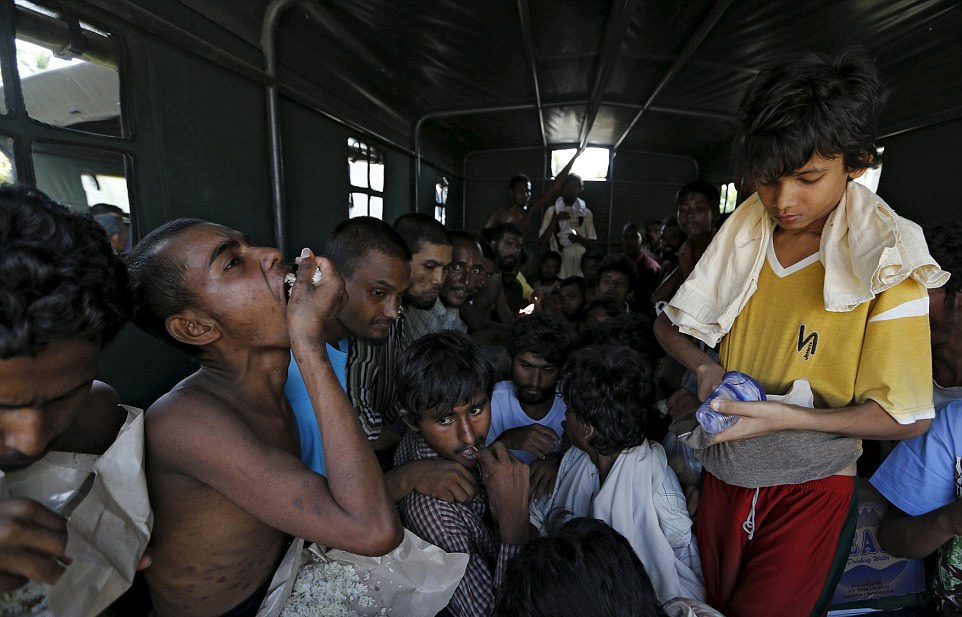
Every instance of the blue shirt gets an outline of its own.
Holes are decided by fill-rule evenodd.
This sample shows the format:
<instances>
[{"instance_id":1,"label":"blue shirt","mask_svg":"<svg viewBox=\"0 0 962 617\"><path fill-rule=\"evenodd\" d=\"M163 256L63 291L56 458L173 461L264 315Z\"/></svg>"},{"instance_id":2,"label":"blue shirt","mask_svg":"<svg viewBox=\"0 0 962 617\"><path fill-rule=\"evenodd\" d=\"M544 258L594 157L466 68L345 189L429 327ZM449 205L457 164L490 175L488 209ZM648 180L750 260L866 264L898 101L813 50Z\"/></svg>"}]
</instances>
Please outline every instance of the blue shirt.
<instances>
[{"instance_id":1,"label":"blue shirt","mask_svg":"<svg viewBox=\"0 0 962 617\"><path fill-rule=\"evenodd\" d=\"M313 471L326 476L323 447L316 417L302 376L292 353L288 373L288 379L285 385L284 392L293 410L299 433L301 452L301 460ZM336 376L342 388L346 391L346 368L348 348L347 339L342 339L335 348L326 343L327 353Z\"/></svg>"},{"instance_id":2,"label":"blue shirt","mask_svg":"<svg viewBox=\"0 0 962 617\"><path fill-rule=\"evenodd\" d=\"M883 462L870 481L886 499L910 516L919 516L949 504L958 498L958 483L962 480L962 400L955 400L937 408L935 417L928 432L914 438L902 441Z\"/></svg>"},{"instance_id":3,"label":"blue shirt","mask_svg":"<svg viewBox=\"0 0 962 617\"><path fill-rule=\"evenodd\" d=\"M562 422L565 418L566 404L558 391L556 394L552 406L546 415L541 420L535 420L526 414L516 396L514 384L511 380L497 382L494 388L491 403L491 422L486 444L489 445L499 437L506 430L518 427L531 425L537 423L551 428L559 437L559 441L556 451L561 452L560 438L563 432ZM524 450L510 450L514 455L526 464L530 464L538 459L535 454Z\"/></svg>"}]
</instances>

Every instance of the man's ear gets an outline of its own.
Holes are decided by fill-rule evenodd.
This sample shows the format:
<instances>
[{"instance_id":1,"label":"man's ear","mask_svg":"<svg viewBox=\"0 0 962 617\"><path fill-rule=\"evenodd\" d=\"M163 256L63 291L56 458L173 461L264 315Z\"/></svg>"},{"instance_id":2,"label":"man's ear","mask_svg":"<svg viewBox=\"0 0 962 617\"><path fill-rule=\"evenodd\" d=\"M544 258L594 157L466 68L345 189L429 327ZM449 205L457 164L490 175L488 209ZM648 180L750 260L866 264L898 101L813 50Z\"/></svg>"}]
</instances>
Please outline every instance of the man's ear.
<instances>
[{"instance_id":1,"label":"man's ear","mask_svg":"<svg viewBox=\"0 0 962 617\"><path fill-rule=\"evenodd\" d=\"M407 410L403 408L399 410L399 415L400 417L408 428L415 432L420 432L418 424L409 413Z\"/></svg>"},{"instance_id":2,"label":"man's ear","mask_svg":"<svg viewBox=\"0 0 962 617\"><path fill-rule=\"evenodd\" d=\"M188 311L169 317L165 323L167 331L175 340L188 345L201 346L209 344L221 338L221 333L216 322L192 311Z\"/></svg>"}]
</instances>

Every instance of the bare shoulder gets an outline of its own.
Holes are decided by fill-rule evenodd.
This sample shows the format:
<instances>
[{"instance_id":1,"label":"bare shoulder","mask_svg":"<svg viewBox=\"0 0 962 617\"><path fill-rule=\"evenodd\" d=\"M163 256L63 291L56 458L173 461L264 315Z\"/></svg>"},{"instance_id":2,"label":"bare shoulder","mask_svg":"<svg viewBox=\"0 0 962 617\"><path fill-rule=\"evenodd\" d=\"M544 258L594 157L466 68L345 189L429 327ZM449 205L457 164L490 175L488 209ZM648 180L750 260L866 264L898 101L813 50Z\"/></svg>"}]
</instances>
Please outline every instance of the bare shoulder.
<instances>
[{"instance_id":1,"label":"bare shoulder","mask_svg":"<svg viewBox=\"0 0 962 617\"><path fill-rule=\"evenodd\" d=\"M216 450L224 444L224 436L245 430L247 426L238 418L234 409L222 398L188 378L160 398L147 410L145 418L147 446L151 451L153 460L161 460L184 455L186 451Z\"/></svg>"},{"instance_id":2,"label":"bare shoulder","mask_svg":"<svg viewBox=\"0 0 962 617\"><path fill-rule=\"evenodd\" d=\"M95 380L78 413L67 432L51 444L51 449L63 451L93 454L103 454L114 441L127 416L126 410L119 405L119 397L115 390L106 383Z\"/></svg>"},{"instance_id":3,"label":"bare shoulder","mask_svg":"<svg viewBox=\"0 0 962 617\"><path fill-rule=\"evenodd\" d=\"M168 471L179 473L210 483L212 475L217 475L226 461L254 461L286 448L288 436L284 417L260 406L256 411L240 407L235 398L209 387L200 380L188 378L154 403L146 412L146 441L150 463Z\"/></svg>"}]
</instances>

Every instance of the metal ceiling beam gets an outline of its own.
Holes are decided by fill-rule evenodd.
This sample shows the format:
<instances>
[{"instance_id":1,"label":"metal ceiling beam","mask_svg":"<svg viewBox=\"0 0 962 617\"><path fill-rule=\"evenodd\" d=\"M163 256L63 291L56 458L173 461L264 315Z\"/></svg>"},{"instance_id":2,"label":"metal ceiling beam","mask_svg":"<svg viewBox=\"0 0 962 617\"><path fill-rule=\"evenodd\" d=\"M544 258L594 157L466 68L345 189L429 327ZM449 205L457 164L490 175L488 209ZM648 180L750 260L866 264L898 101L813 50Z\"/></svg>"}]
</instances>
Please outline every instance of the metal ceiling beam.
<instances>
[{"instance_id":1,"label":"metal ceiling beam","mask_svg":"<svg viewBox=\"0 0 962 617\"><path fill-rule=\"evenodd\" d=\"M636 0L617 0L613 3L606 27L602 47L594 75L588 103L582 123L579 139L579 150L583 150L587 145L589 134L601 105L605 90L614 64L618 57L618 53L624 40Z\"/></svg>"},{"instance_id":2,"label":"metal ceiling beam","mask_svg":"<svg viewBox=\"0 0 962 617\"><path fill-rule=\"evenodd\" d=\"M457 110L438 111L426 114L420 117L415 125L414 131L415 153L415 179L414 202L416 211L419 204L422 156L421 151L421 129L424 123L430 120L449 117L454 117L463 115L530 110L536 107L531 104L521 104L492 107Z\"/></svg>"},{"instance_id":3,"label":"metal ceiling beam","mask_svg":"<svg viewBox=\"0 0 962 617\"><path fill-rule=\"evenodd\" d=\"M517 4L522 35L526 54L533 83L535 102L539 122L543 148L547 150L547 141L543 115L537 66L535 59L533 37L530 14L530 6L527 0L517 0Z\"/></svg>"},{"instance_id":4,"label":"metal ceiling beam","mask_svg":"<svg viewBox=\"0 0 962 617\"><path fill-rule=\"evenodd\" d=\"M731 4L733 0L719 0L697 30L687 42L659 83L652 92L643 106L637 113L625 131L612 147L616 150L626 138L645 112L652 107L654 101L662 91L678 74L698 47L718 23L724 13Z\"/></svg>"}]
</instances>

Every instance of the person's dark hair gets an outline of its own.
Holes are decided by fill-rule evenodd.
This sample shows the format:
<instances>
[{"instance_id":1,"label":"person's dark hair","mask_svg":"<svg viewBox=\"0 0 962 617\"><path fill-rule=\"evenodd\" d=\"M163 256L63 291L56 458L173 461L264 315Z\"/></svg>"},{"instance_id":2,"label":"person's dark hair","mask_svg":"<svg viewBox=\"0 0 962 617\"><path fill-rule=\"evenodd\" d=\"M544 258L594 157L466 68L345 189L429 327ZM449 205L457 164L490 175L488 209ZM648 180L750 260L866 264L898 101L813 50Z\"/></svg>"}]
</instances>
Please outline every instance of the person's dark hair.
<instances>
[{"instance_id":1,"label":"person's dark hair","mask_svg":"<svg viewBox=\"0 0 962 617\"><path fill-rule=\"evenodd\" d=\"M467 231L463 230L455 230L447 232L453 246L455 240L460 240L472 243L482 244L478 236Z\"/></svg>"},{"instance_id":2,"label":"person's dark hair","mask_svg":"<svg viewBox=\"0 0 962 617\"><path fill-rule=\"evenodd\" d=\"M196 346L182 344L167 333L166 324L167 318L192 306L195 299L186 286L186 267L162 252L163 245L186 229L208 221L192 218L183 218L170 221L153 230L136 245L128 257L127 262L134 294L135 304L134 323L143 330L188 352L194 354L199 351Z\"/></svg>"},{"instance_id":3,"label":"person's dark hair","mask_svg":"<svg viewBox=\"0 0 962 617\"><path fill-rule=\"evenodd\" d=\"M385 222L374 217L364 216L347 219L338 225L329 238L324 248L323 256L331 260L341 276L346 280L351 278L358 263L372 253L377 253L407 263L411 261L412 255L405 241L397 231Z\"/></svg>"},{"instance_id":4,"label":"person's dark hair","mask_svg":"<svg viewBox=\"0 0 962 617\"><path fill-rule=\"evenodd\" d=\"M499 243L506 234L515 235L523 239L524 233L522 229L516 224L512 222L501 222L492 229L490 242Z\"/></svg>"},{"instance_id":5,"label":"person's dark hair","mask_svg":"<svg viewBox=\"0 0 962 617\"><path fill-rule=\"evenodd\" d=\"M704 180L696 180L685 184L680 188L676 197L675 204L678 205L685 201L693 194L700 194L706 197L711 205L714 215L718 216L720 208L720 193L718 187Z\"/></svg>"},{"instance_id":6,"label":"person's dark hair","mask_svg":"<svg viewBox=\"0 0 962 617\"><path fill-rule=\"evenodd\" d=\"M583 517L573 518L556 528L564 514L549 519L548 536L527 542L507 567L494 613L494 617L665 617L664 613L645 568L628 540L614 529L600 520Z\"/></svg>"},{"instance_id":7,"label":"person's dark hair","mask_svg":"<svg viewBox=\"0 0 962 617\"><path fill-rule=\"evenodd\" d=\"M543 253L541 257L541 262L548 260L552 260L556 261L559 265L563 262L562 257L557 251L550 250Z\"/></svg>"},{"instance_id":8,"label":"person's dark hair","mask_svg":"<svg viewBox=\"0 0 962 617\"><path fill-rule=\"evenodd\" d=\"M63 339L98 340L105 347L128 320L132 311L132 300L126 268L111 246L103 230L90 216L73 212L33 187L3 184L0 188L0 359L40 354L51 344Z\"/></svg>"},{"instance_id":9,"label":"person's dark hair","mask_svg":"<svg viewBox=\"0 0 962 617\"><path fill-rule=\"evenodd\" d=\"M591 345L625 345L638 352L648 358L654 359L662 357L664 353L663 349L654 336L651 320L644 314L633 312L627 314L623 313L601 322L588 322L580 335L579 348Z\"/></svg>"},{"instance_id":10,"label":"person's dark hair","mask_svg":"<svg viewBox=\"0 0 962 617\"><path fill-rule=\"evenodd\" d=\"M638 275L636 267L632 260L626 254L607 254L602 260L599 266L599 280L605 273L611 271L623 273L628 278L629 284L629 290L633 290L637 283Z\"/></svg>"},{"instance_id":11,"label":"person's dark hair","mask_svg":"<svg viewBox=\"0 0 962 617\"><path fill-rule=\"evenodd\" d=\"M399 361L397 388L399 402L414 423L420 421L422 414L433 409L448 410L465 403L481 391L491 396L494 380L494 370L477 345L467 335L454 331L446 330L423 336L412 343L401 355Z\"/></svg>"},{"instance_id":12,"label":"person's dark hair","mask_svg":"<svg viewBox=\"0 0 962 617\"><path fill-rule=\"evenodd\" d=\"M672 214L667 216L661 221L663 229L670 227L675 227L680 228L680 225L677 219L677 215Z\"/></svg>"},{"instance_id":13,"label":"person's dark hair","mask_svg":"<svg viewBox=\"0 0 962 617\"><path fill-rule=\"evenodd\" d=\"M586 315L593 310L597 308L603 308L608 318L615 318L625 314L625 307L617 304L611 300L603 298L598 298L591 301L584 307L583 312Z\"/></svg>"},{"instance_id":14,"label":"person's dark hair","mask_svg":"<svg viewBox=\"0 0 962 617\"><path fill-rule=\"evenodd\" d=\"M942 269L952 274L944 287L947 302L951 301L952 297L962 289L962 223L956 222L945 222L925 228L925 235L929 250Z\"/></svg>"},{"instance_id":15,"label":"person's dark hair","mask_svg":"<svg viewBox=\"0 0 962 617\"><path fill-rule=\"evenodd\" d=\"M516 184L520 183L531 184L531 179L527 175L523 174L518 174L511 177L509 181L509 189L513 191Z\"/></svg>"},{"instance_id":16,"label":"person's dark hair","mask_svg":"<svg viewBox=\"0 0 962 617\"><path fill-rule=\"evenodd\" d=\"M883 88L872 60L863 49L851 48L833 57L824 54L808 53L763 70L752 83L741 103L741 121L733 147L735 166L737 172L763 180L774 180L802 167L815 155L829 159L841 155L846 168L852 170L878 165L877 126Z\"/></svg>"},{"instance_id":17,"label":"person's dark hair","mask_svg":"<svg viewBox=\"0 0 962 617\"><path fill-rule=\"evenodd\" d=\"M570 285L576 285L579 289L581 291L582 297L586 299L588 290L587 282L584 277L575 275L576 276L570 276L564 279L559 283L558 288L559 290Z\"/></svg>"},{"instance_id":18,"label":"person's dark hair","mask_svg":"<svg viewBox=\"0 0 962 617\"><path fill-rule=\"evenodd\" d=\"M122 208L113 204L103 203L98 203L89 207L89 213L93 216L104 214L108 214L117 217L124 217L125 213Z\"/></svg>"},{"instance_id":19,"label":"person's dark hair","mask_svg":"<svg viewBox=\"0 0 962 617\"><path fill-rule=\"evenodd\" d=\"M415 254L421 251L424 244L432 244L444 246L451 246L451 241L444 225L428 214L422 213L408 213L398 217L395 221L393 227L401 237L411 253Z\"/></svg>"},{"instance_id":20,"label":"person's dark hair","mask_svg":"<svg viewBox=\"0 0 962 617\"><path fill-rule=\"evenodd\" d=\"M558 365L562 365L566 362L573 347L574 341L567 323L559 317L549 313L533 313L535 314L517 320L511 325L506 346L507 351L512 357L524 353L531 353L543 357L547 362Z\"/></svg>"},{"instance_id":21,"label":"person's dark hair","mask_svg":"<svg viewBox=\"0 0 962 617\"><path fill-rule=\"evenodd\" d=\"M591 444L600 454L609 455L640 444L645 440L647 427L647 409L653 389L651 366L645 357L626 346L590 346L577 351L562 369L561 390L568 409L595 429Z\"/></svg>"},{"instance_id":22,"label":"person's dark hair","mask_svg":"<svg viewBox=\"0 0 962 617\"><path fill-rule=\"evenodd\" d=\"M564 179L561 184L561 188L563 189L573 182L578 181L583 187L583 181L580 175L574 174L568 174Z\"/></svg>"}]
</instances>

